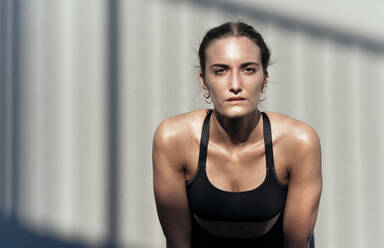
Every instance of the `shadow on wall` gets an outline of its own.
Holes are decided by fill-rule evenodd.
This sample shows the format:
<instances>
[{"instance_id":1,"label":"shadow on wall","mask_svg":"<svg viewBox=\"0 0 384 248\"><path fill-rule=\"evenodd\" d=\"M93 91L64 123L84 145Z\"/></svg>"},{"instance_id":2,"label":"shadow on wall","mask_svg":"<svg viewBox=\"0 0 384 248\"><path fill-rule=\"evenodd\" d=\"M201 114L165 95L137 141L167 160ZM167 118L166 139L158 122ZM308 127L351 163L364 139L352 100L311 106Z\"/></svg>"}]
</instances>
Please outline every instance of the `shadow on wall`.
<instances>
[{"instance_id":1,"label":"shadow on wall","mask_svg":"<svg viewBox=\"0 0 384 248\"><path fill-rule=\"evenodd\" d=\"M92 246L80 242L74 241L64 240L57 237L53 237L50 235L46 235L38 233L21 225L14 219L6 219L0 216L0 248L11 248L91 248L95 247L102 248L124 248L115 244L107 243L103 245ZM133 244L128 244L127 248L144 248L144 246L137 245Z\"/></svg>"},{"instance_id":2,"label":"shadow on wall","mask_svg":"<svg viewBox=\"0 0 384 248\"><path fill-rule=\"evenodd\" d=\"M21 51L22 46L23 32L21 27L25 28L29 26L21 14L25 4L22 0L0 0L0 110L0 140L7 140L0 143L0 247L10 248L17 247L27 248L32 247L66 247L70 248L91 247L87 245L64 240L40 233L33 229L29 229L21 225L17 219L18 214L23 207L19 204L20 182L19 174L22 172L23 166L20 161L20 125L21 121L24 117L20 114L25 106L20 97L25 81L21 80L24 71L20 67L20 62L25 54ZM108 75L106 79L107 98L109 113L108 124L108 164L107 187L108 197L107 205L108 227L106 243L97 247L117 248L119 219L118 212L118 187L119 183L118 158L119 130L118 109L118 60L118 29L118 18L119 0L110 0L106 8L108 29L108 46L104 48L108 51ZM2 215L3 209L6 205L10 206L10 218L5 219ZM10 199L6 199L5 195L10 195ZM127 247L139 247L134 244Z\"/></svg>"},{"instance_id":3,"label":"shadow on wall","mask_svg":"<svg viewBox=\"0 0 384 248\"><path fill-rule=\"evenodd\" d=\"M0 247L13 248L79 248L92 248L92 246L86 245L79 242L72 241L68 241L46 235L40 234L33 231L20 225L15 219L5 219L1 217L0 220ZM102 245L96 247L111 248L122 248L117 245L109 243ZM132 244L126 247L143 248L145 247L141 246ZM312 238L310 243L310 247L314 248L314 238Z\"/></svg>"},{"instance_id":4,"label":"shadow on wall","mask_svg":"<svg viewBox=\"0 0 384 248\"><path fill-rule=\"evenodd\" d=\"M288 15L278 14L271 11L263 10L253 5L237 3L236 1L203 0L191 0L191 2L198 6L205 7L203 8L211 7L224 13L232 14L237 13L247 16L251 19L267 23L273 23L281 28L289 30L299 30L313 37L326 37L340 44L352 45L356 45L363 49L372 53L384 53L384 45L383 41L372 37L367 37L357 34L347 32L337 28L331 28L320 23L305 21ZM164 0L177 3L180 1L174 0Z\"/></svg>"},{"instance_id":5,"label":"shadow on wall","mask_svg":"<svg viewBox=\"0 0 384 248\"><path fill-rule=\"evenodd\" d=\"M43 248L47 247L62 248L90 248L89 246L83 245L78 243L65 241L40 234L21 226L15 219L8 219L0 218L0 247L15 248L23 248L36 247Z\"/></svg>"}]
</instances>

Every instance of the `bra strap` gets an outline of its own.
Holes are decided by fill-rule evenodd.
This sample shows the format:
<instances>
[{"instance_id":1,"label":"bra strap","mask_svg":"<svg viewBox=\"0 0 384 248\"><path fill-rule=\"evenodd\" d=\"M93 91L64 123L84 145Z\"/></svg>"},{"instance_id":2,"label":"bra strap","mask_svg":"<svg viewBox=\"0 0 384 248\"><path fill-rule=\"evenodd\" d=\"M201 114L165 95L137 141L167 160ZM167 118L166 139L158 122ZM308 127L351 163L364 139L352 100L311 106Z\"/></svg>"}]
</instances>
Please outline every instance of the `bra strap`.
<instances>
[{"instance_id":1,"label":"bra strap","mask_svg":"<svg viewBox=\"0 0 384 248\"><path fill-rule=\"evenodd\" d=\"M268 168L273 168L274 166L273 154L273 150L272 139L270 122L268 117L266 113L265 112L261 112L261 113L263 117L263 128L264 140L265 150L266 160Z\"/></svg>"},{"instance_id":2,"label":"bra strap","mask_svg":"<svg viewBox=\"0 0 384 248\"><path fill-rule=\"evenodd\" d=\"M210 118L212 111L212 109L208 109L208 112L203 124L200 142L199 160L199 164L202 165L204 165L206 161L207 155L208 144L210 129L209 120L210 122Z\"/></svg>"}]
</instances>

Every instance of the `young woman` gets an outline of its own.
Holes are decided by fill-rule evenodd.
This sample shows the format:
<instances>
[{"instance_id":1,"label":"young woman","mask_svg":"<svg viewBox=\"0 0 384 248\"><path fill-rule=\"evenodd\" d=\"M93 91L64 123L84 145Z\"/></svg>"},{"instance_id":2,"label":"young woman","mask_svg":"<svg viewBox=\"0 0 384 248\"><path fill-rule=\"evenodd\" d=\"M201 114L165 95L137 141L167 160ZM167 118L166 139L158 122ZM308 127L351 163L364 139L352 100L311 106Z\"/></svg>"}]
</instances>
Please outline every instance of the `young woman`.
<instances>
[{"instance_id":1,"label":"young woman","mask_svg":"<svg viewBox=\"0 0 384 248\"><path fill-rule=\"evenodd\" d=\"M166 119L159 125L154 136L153 151L153 169L154 191L159 219L166 238L168 248L197 247L270 247L300 248L309 247L317 216L322 186L320 141L316 132L309 125L282 114L271 112L260 112L258 106L266 90L268 79L268 67L270 52L262 37L253 27L241 22L229 22L208 31L200 45L199 56L201 69L200 82L205 92L204 96L212 101L214 110L197 110Z\"/></svg>"}]
</instances>

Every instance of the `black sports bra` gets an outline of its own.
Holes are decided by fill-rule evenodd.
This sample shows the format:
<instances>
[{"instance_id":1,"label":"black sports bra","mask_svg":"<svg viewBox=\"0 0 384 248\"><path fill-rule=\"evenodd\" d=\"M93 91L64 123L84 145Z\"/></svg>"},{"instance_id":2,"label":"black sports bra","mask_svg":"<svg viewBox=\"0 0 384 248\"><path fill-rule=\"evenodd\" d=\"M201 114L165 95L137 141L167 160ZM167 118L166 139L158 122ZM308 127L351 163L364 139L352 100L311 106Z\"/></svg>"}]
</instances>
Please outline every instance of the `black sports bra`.
<instances>
[{"instance_id":1,"label":"black sports bra","mask_svg":"<svg viewBox=\"0 0 384 248\"><path fill-rule=\"evenodd\" d=\"M201 218L213 221L248 222L260 222L268 220L274 217L282 211L285 205L288 187L279 183L276 176L274 168L273 151L270 122L268 116L262 111L263 121L263 128L266 162L266 177L263 183L255 189L242 192L229 192L221 190L217 188L209 182L206 173L206 164L210 127L209 129L210 118L212 111L210 109L204 121L201 135L199 157L198 168L193 179L187 182L186 187L187 195L191 212Z\"/></svg>"}]
</instances>

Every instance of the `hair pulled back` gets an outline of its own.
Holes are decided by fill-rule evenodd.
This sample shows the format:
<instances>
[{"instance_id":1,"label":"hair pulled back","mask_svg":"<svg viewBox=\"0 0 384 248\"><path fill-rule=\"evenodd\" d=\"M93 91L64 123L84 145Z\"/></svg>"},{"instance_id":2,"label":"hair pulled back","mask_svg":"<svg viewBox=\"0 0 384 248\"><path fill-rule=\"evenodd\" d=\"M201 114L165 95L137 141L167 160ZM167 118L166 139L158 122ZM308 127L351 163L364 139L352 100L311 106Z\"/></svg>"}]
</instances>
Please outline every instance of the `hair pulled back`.
<instances>
[{"instance_id":1,"label":"hair pulled back","mask_svg":"<svg viewBox=\"0 0 384 248\"><path fill-rule=\"evenodd\" d=\"M206 56L206 51L209 45L214 41L218 39L232 36L237 37L246 37L253 41L259 48L261 52L261 61L264 72L266 72L269 63L270 55L270 51L263 39L260 33L251 26L243 22L227 22L211 29L206 33L201 43L198 51L201 71L205 78Z\"/></svg>"}]
</instances>

